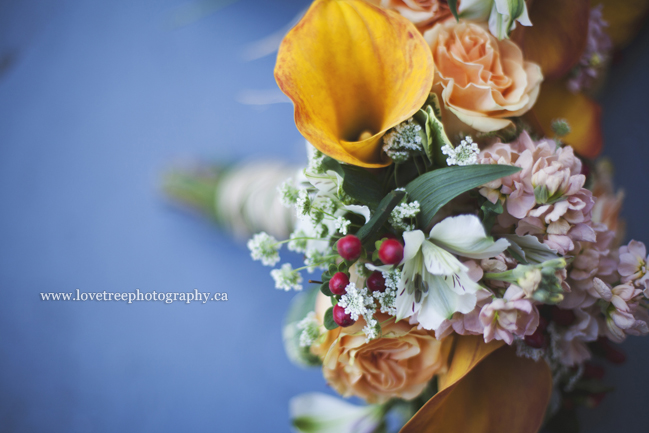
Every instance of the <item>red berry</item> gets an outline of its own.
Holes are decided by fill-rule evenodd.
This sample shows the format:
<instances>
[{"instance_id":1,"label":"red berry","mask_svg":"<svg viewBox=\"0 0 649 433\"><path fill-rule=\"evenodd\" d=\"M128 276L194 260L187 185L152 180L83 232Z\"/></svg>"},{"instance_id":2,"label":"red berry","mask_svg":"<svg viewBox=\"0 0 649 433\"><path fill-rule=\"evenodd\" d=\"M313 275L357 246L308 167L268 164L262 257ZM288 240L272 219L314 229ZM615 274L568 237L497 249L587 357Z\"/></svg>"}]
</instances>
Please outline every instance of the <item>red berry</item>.
<instances>
[{"instance_id":1,"label":"red berry","mask_svg":"<svg viewBox=\"0 0 649 433\"><path fill-rule=\"evenodd\" d=\"M348 275L342 272L336 272L333 276L329 282L329 288L331 292L335 295L342 295L346 293L346 288L349 284L349 279Z\"/></svg>"},{"instance_id":2,"label":"red berry","mask_svg":"<svg viewBox=\"0 0 649 433\"><path fill-rule=\"evenodd\" d=\"M605 369L598 365L590 363L585 363L584 366L583 377L586 379L595 379L600 380L604 377L605 373Z\"/></svg>"},{"instance_id":3,"label":"red berry","mask_svg":"<svg viewBox=\"0 0 649 433\"><path fill-rule=\"evenodd\" d=\"M395 239L388 239L382 243L379 252L379 258L384 264L388 265L392 265L400 263L403 258L403 247L401 243Z\"/></svg>"},{"instance_id":4,"label":"red berry","mask_svg":"<svg viewBox=\"0 0 649 433\"><path fill-rule=\"evenodd\" d=\"M594 408L598 406L606 395L605 391L599 393L594 393L589 395L586 400L586 406L592 408Z\"/></svg>"},{"instance_id":5,"label":"red berry","mask_svg":"<svg viewBox=\"0 0 649 433\"><path fill-rule=\"evenodd\" d=\"M341 327L347 327L352 325L356 322L351 318L351 315L346 313L344 308L339 305L335 305L333 308L333 318L336 323Z\"/></svg>"},{"instance_id":6,"label":"red berry","mask_svg":"<svg viewBox=\"0 0 649 433\"><path fill-rule=\"evenodd\" d=\"M546 338L542 331L541 332L538 328L532 335L525 336L524 340L530 347L538 349L545 347L546 343Z\"/></svg>"},{"instance_id":7,"label":"red berry","mask_svg":"<svg viewBox=\"0 0 649 433\"><path fill-rule=\"evenodd\" d=\"M385 279L380 271L375 271L366 279L366 284L369 290L373 292L384 292L386 288L385 283Z\"/></svg>"},{"instance_id":8,"label":"red berry","mask_svg":"<svg viewBox=\"0 0 649 433\"><path fill-rule=\"evenodd\" d=\"M552 320L560 326L567 327L573 324L576 319L576 316L572 310L560 309L559 307L553 306L551 310L551 314Z\"/></svg>"},{"instance_id":9,"label":"red berry","mask_svg":"<svg viewBox=\"0 0 649 433\"><path fill-rule=\"evenodd\" d=\"M548 320L546 319L542 316L540 316L539 319L539 323L537 329L543 332L546 330L549 324Z\"/></svg>"},{"instance_id":10,"label":"red berry","mask_svg":"<svg viewBox=\"0 0 649 433\"><path fill-rule=\"evenodd\" d=\"M354 261L360 257L362 250L362 246L361 242L359 238L353 235L347 235L339 240L337 244L337 250L339 255L345 260L350 261Z\"/></svg>"},{"instance_id":11,"label":"red berry","mask_svg":"<svg viewBox=\"0 0 649 433\"><path fill-rule=\"evenodd\" d=\"M611 346L609 346L609 347L605 352L605 356L608 361L614 364L622 364L626 362L626 357L625 353Z\"/></svg>"}]
</instances>

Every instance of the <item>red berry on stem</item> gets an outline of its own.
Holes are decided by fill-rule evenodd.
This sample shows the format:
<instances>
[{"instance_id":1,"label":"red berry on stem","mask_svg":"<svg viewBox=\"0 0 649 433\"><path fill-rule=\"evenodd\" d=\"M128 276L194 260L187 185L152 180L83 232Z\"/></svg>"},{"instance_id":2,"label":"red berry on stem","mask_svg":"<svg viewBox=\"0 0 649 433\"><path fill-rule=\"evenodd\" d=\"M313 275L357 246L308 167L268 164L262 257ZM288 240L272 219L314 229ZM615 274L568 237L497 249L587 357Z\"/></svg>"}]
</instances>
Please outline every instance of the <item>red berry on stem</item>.
<instances>
[{"instance_id":1,"label":"red berry on stem","mask_svg":"<svg viewBox=\"0 0 649 433\"><path fill-rule=\"evenodd\" d=\"M379 258L384 264L388 265L392 265L400 263L403 258L403 254L404 250L401 243L395 239L388 239L382 243L379 250Z\"/></svg>"},{"instance_id":2,"label":"red berry on stem","mask_svg":"<svg viewBox=\"0 0 649 433\"><path fill-rule=\"evenodd\" d=\"M611 346L609 346L609 347L605 352L605 356L607 360L614 364L622 364L626 362L626 357L625 353Z\"/></svg>"},{"instance_id":3,"label":"red berry on stem","mask_svg":"<svg viewBox=\"0 0 649 433\"><path fill-rule=\"evenodd\" d=\"M353 235L347 235L339 240L337 244L337 250L339 255L345 260L350 261L354 261L360 257L362 250L362 246L361 242L359 238Z\"/></svg>"},{"instance_id":4,"label":"red berry on stem","mask_svg":"<svg viewBox=\"0 0 649 433\"><path fill-rule=\"evenodd\" d=\"M348 275L342 272L336 272L332 277L329 282L329 288L331 292L335 295L342 295L346 293L346 288L349 284L349 279Z\"/></svg>"},{"instance_id":5,"label":"red berry on stem","mask_svg":"<svg viewBox=\"0 0 649 433\"><path fill-rule=\"evenodd\" d=\"M384 292L386 288L385 283L385 279L380 271L375 271L366 279L366 284L369 290L373 292Z\"/></svg>"},{"instance_id":6,"label":"red berry on stem","mask_svg":"<svg viewBox=\"0 0 649 433\"><path fill-rule=\"evenodd\" d=\"M351 315L346 313L344 308L339 305L335 305L333 308L333 318L336 323L341 327L347 327L352 325L356 322L351 318Z\"/></svg>"},{"instance_id":7,"label":"red berry on stem","mask_svg":"<svg viewBox=\"0 0 649 433\"><path fill-rule=\"evenodd\" d=\"M556 323L561 326L567 327L573 324L576 319L575 313L571 310L561 309L559 307L553 306L551 310L551 314L552 320Z\"/></svg>"},{"instance_id":8,"label":"red berry on stem","mask_svg":"<svg viewBox=\"0 0 649 433\"><path fill-rule=\"evenodd\" d=\"M604 377L605 373L605 369L598 365L586 362L584 365L583 377L586 379L595 379L600 380Z\"/></svg>"},{"instance_id":9,"label":"red berry on stem","mask_svg":"<svg viewBox=\"0 0 649 433\"><path fill-rule=\"evenodd\" d=\"M599 406L599 405L606 395L605 391L599 393L594 393L589 395L586 400L586 406L592 408Z\"/></svg>"},{"instance_id":10,"label":"red berry on stem","mask_svg":"<svg viewBox=\"0 0 649 433\"><path fill-rule=\"evenodd\" d=\"M546 343L546 339L545 336L541 330L537 329L533 334L527 336L526 335L524 339L527 345L531 346L530 347L539 349L545 347Z\"/></svg>"},{"instance_id":11,"label":"red berry on stem","mask_svg":"<svg viewBox=\"0 0 649 433\"><path fill-rule=\"evenodd\" d=\"M537 330L539 330L542 332L544 332L547 328L549 324L548 320L546 319L542 316L539 317L539 322Z\"/></svg>"}]
</instances>

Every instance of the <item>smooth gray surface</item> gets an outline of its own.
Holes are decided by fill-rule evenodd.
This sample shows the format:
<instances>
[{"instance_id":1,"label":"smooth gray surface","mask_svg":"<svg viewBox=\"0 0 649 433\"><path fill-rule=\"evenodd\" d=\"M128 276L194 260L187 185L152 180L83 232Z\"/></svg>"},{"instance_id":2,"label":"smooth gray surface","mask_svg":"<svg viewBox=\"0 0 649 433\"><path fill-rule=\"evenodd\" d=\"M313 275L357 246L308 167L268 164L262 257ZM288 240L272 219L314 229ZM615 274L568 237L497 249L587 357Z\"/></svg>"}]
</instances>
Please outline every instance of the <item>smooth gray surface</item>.
<instances>
[{"instance_id":1,"label":"smooth gray surface","mask_svg":"<svg viewBox=\"0 0 649 433\"><path fill-rule=\"evenodd\" d=\"M236 103L244 90L274 90L272 56L246 63L240 54L249 44L285 26L308 1L275 2L242 0L177 29L168 25L189 9L181 1L4 1L0 6L0 57L7 66L0 77L0 263L0 432L288 432L287 399L303 391L327 391L319 370L302 370L287 362L281 345L281 320L292 295L274 290L267 268L250 261L248 251L221 232L166 205L157 188L160 172L178 157L190 156L219 159L269 157L299 161L303 158L301 139L293 124L290 104L279 104L261 108ZM647 209L649 112L646 73L649 68L649 33L645 32L613 69L604 98L607 150L618 167L617 181L629 194L624 212L631 236L648 241ZM587 432L647 431L649 394L649 340L637 338L624 344L630 359L624 367L612 369L609 378L619 389L598 408L583 417ZM78 288L84 291L228 291L229 302L205 304L42 303L38 292L71 291ZM202 1L208 7L219 3Z\"/></svg>"}]
</instances>

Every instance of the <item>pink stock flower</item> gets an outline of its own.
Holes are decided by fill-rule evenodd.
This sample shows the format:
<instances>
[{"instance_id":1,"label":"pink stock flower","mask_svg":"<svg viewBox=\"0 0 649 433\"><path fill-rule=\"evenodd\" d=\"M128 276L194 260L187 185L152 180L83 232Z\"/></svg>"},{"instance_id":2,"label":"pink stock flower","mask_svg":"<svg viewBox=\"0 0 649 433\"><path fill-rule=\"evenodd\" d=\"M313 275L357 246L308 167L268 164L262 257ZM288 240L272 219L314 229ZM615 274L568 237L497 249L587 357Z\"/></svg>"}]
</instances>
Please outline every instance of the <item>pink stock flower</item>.
<instances>
[{"instance_id":1,"label":"pink stock flower","mask_svg":"<svg viewBox=\"0 0 649 433\"><path fill-rule=\"evenodd\" d=\"M619 262L618 271L622 278L622 283L630 283L644 291L645 296L649 297L649 274L647 271L647 263L649 259L644 243L633 240L626 246L619 247Z\"/></svg>"},{"instance_id":2,"label":"pink stock flower","mask_svg":"<svg viewBox=\"0 0 649 433\"><path fill-rule=\"evenodd\" d=\"M514 285L510 285L503 298L494 299L491 303L485 305L480 312L479 318L484 326L484 336L485 342L489 342L495 339L504 341L511 346L516 335L520 337L533 334L538 326L539 322L539 313L537 309L530 300L524 298L525 294L522 289Z\"/></svg>"},{"instance_id":3,"label":"pink stock flower","mask_svg":"<svg viewBox=\"0 0 649 433\"><path fill-rule=\"evenodd\" d=\"M560 307L565 309L586 308L594 304L602 296L593 288L593 279L597 277L609 283L613 283L618 279L616 253L610 249L615 233L602 224L594 224L592 227L596 234L596 242L577 242L574 252L574 257L569 270L567 282L570 290L564 295L564 300L560 303Z\"/></svg>"},{"instance_id":4,"label":"pink stock flower","mask_svg":"<svg viewBox=\"0 0 649 433\"><path fill-rule=\"evenodd\" d=\"M571 326L564 328L552 324L550 328L553 338L554 351L563 365L574 366L590 359L591 355L586 343L597 340L599 327L597 320L588 310L574 309L575 321Z\"/></svg>"},{"instance_id":5,"label":"pink stock flower","mask_svg":"<svg viewBox=\"0 0 649 433\"><path fill-rule=\"evenodd\" d=\"M591 226L591 211L595 202L591 192L584 188L585 176L581 174L582 164L569 146L557 148L555 141L547 139L535 142L524 132L512 143L496 143L484 150L480 156L480 164L504 164L520 167L521 171L515 174L484 185L480 193L494 204L498 199L503 200L506 211L498 217L498 225L503 228L515 226L515 233L522 236L527 234L539 236L546 245L563 255L575 248L575 241L595 242L595 234Z\"/></svg>"},{"instance_id":6,"label":"pink stock flower","mask_svg":"<svg viewBox=\"0 0 649 433\"><path fill-rule=\"evenodd\" d=\"M613 341L618 343L624 341L627 334L632 335L643 335L649 333L649 327L644 319L636 317L636 313L642 314L643 308L639 306L639 297L642 292L630 284L622 284L612 288L600 279L594 278L594 287L598 292L603 300L608 303L604 310L606 327L605 332L606 336Z\"/></svg>"}]
</instances>

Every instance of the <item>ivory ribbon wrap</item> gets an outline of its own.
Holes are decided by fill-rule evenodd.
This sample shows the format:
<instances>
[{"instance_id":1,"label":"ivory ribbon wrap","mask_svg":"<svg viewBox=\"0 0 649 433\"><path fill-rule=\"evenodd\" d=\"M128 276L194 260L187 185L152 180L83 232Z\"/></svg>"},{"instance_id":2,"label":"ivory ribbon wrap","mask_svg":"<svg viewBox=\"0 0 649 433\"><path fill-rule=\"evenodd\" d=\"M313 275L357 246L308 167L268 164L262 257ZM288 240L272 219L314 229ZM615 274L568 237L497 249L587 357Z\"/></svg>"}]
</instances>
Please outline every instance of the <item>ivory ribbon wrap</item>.
<instances>
[{"instance_id":1,"label":"ivory ribbon wrap","mask_svg":"<svg viewBox=\"0 0 649 433\"><path fill-rule=\"evenodd\" d=\"M209 216L239 239L245 239L258 232L264 231L279 239L287 238L293 229L295 217L293 209L286 207L279 201L278 186L297 173L298 168L276 161L257 161L239 163L231 166L197 166L173 169L165 178L164 190L173 199L183 203Z\"/></svg>"}]
</instances>

